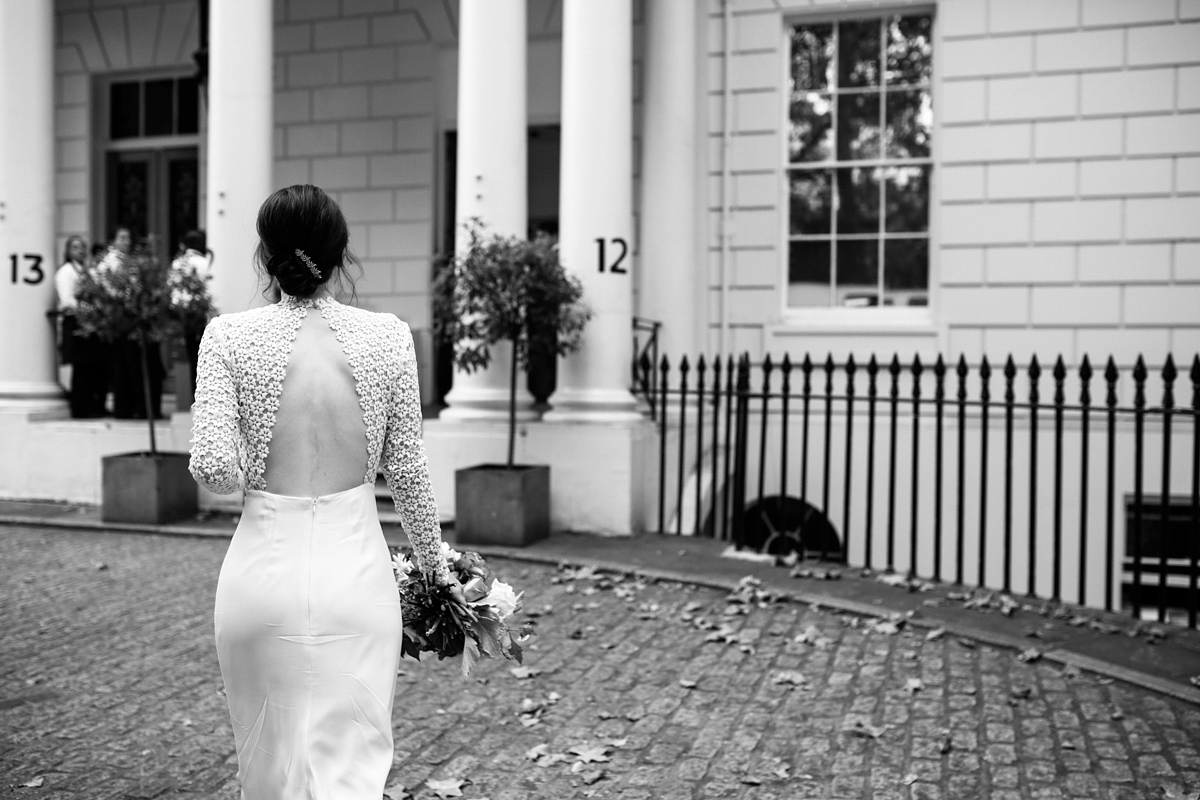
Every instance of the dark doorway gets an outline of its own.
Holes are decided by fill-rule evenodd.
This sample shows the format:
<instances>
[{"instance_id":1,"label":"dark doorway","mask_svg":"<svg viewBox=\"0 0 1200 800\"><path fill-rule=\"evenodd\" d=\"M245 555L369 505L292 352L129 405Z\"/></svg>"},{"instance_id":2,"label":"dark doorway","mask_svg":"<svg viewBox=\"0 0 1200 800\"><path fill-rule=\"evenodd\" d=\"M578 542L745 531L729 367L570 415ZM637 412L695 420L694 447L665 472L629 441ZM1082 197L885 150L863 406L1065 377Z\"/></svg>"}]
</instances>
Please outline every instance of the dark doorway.
<instances>
[{"instance_id":1,"label":"dark doorway","mask_svg":"<svg viewBox=\"0 0 1200 800\"><path fill-rule=\"evenodd\" d=\"M558 231L560 141L560 125L531 126L528 131L527 170L527 236L531 239L538 235L547 235L557 239ZM448 131L444 134L445 196L442 236L442 257L435 259L435 271L448 262L445 256L453 253L455 236L454 222L456 214L457 131ZM527 375L527 387L538 405L544 405L555 389L556 375L556 359L550 358L541 363L531 365ZM435 362L436 397L439 405L444 405L444 396L452 389L454 372L452 347L438 342Z\"/></svg>"}]
</instances>

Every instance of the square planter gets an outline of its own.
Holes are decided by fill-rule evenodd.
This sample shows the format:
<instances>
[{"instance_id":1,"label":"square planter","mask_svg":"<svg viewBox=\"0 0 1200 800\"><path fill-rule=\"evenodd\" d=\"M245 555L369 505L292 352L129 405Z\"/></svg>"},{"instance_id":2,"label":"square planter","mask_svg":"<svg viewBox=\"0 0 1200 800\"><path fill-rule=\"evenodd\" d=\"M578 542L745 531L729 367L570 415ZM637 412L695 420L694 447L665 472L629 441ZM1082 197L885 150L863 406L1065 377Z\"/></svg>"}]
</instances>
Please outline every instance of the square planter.
<instances>
[{"instance_id":1,"label":"square planter","mask_svg":"<svg viewBox=\"0 0 1200 800\"><path fill-rule=\"evenodd\" d=\"M518 465L510 469L503 465L486 464L457 470L455 474L456 521L455 526L455 544L481 544L523 546L548 536L550 531L550 469L548 465Z\"/></svg>"},{"instance_id":2,"label":"square planter","mask_svg":"<svg viewBox=\"0 0 1200 800\"><path fill-rule=\"evenodd\" d=\"M135 452L102 457L102 504L101 515L103 521L151 524L160 524L179 520L196 514L198 509L198 487L188 471L189 454L170 452L151 453Z\"/></svg>"}]
</instances>

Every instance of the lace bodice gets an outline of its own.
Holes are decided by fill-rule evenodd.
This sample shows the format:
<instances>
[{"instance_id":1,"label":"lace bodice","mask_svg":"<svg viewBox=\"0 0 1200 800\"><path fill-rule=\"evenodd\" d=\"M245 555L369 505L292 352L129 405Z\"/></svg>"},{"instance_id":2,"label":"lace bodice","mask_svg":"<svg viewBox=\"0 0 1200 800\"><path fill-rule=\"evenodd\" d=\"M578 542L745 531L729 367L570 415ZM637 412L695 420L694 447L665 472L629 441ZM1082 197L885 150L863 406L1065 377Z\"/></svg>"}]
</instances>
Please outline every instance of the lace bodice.
<instances>
[{"instance_id":1,"label":"lace bodice","mask_svg":"<svg viewBox=\"0 0 1200 800\"><path fill-rule=\"evenodd\" d=\"M440 527L421 435L422 422L414 345L409 327L391 314L379 314L344 305L331 298L303 299L286 296L277 304L214 318L206 328L199 351L190 469L196 480L217 494L228 494L240 489L265 490L264 471L290 352L298 331L310 308L316 308L334 333L351 368L365 424L364 483L373 483L380 466L422 571L445 577L449 574L440 555Z\"/></svg>"}]
</instances>

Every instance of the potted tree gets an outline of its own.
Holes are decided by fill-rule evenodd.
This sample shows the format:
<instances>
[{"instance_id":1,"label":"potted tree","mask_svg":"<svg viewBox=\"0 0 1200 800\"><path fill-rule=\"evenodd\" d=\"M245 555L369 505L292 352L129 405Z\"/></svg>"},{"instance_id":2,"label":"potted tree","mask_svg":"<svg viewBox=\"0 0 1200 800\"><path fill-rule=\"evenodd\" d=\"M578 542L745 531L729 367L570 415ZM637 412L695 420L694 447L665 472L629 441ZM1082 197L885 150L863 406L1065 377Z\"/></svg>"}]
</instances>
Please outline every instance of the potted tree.
<instances>
[{"instance_id":1,"label":"potted tree","mask_svg":"<svg viewBox=\"0 0 1200 800\"><path fill-rule=\"evenodd\" d=\"M506 464L483 464L456 471L456 538L460 543L524 545L549 535L550 466L514 464L516 428L516 396L518 371L536 359L568 354L579 347L582 330L591 314L581 302L582 285L562 268L554 242L546 236L530 241L487 233L477 220L467 225L468 242L462 253L436 275L433 286L435 337L453 347L453 363L467 372L486 367L491 362L493 345L505 341L511 344L507 454Z\"/></svg>"},{"instance_id":2,"label":"potted tree","mask_svg":"<svg viewBox=\"0 0 1200 800\"><path fill-rule=\"evenodd\" d=\"M180 330L180 326L212 313L212 303L203 277L169 269L148 249L138 248L125 257L112 252L97 267L80 278L77 289L79 327L85 332L114 344L135 342L140 362L140 380L149 435L149 450L102 457L102 519L106 521L156 524L177 520L197 513L198 490L188 471L188 452L160 452L157 446L150 377L149 349Z\"/></svg>"}]
</instances>

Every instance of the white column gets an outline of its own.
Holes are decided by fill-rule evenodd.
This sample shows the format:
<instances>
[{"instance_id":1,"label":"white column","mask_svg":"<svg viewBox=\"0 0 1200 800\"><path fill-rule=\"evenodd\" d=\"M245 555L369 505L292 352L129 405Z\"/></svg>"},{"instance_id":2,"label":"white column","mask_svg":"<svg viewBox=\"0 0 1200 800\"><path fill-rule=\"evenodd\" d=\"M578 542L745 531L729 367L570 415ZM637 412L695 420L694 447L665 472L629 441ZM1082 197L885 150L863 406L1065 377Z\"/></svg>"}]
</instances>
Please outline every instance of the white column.
<instances>
[{"instance_id":1,"label":"white column","mask_svg":"<svg viewBox=\"0 0 1200 800\"><path fill-rule=\"evenodd\" d=\"M560 202L560 254L564 267L580 279L593 316L584 331L582 348L559 361L557 389L550 401L554 409L543 417L549 421L614 421L639 419L635 399L630 392L632 293L632 0L563 0Z\"/></svg>"},{"instance_id":2,"label":"white column","mask_svg":"<svg viewBox=\"0 0 1200 800\"><path fill-rule=\"evenodd\" d=\"M693 0L653 0L646 5L645 89L643 99L639 265L641 315L664 324L659 333L659 350L676 362L684 353L693 357L706 343L697 330L697 311L702 301L701 287L706 283L707 259L701 257L697 240L697 200L701 195L697 183L697 32L698 4Z\"/></svg>"},{"instance_id":3,"label":"white column","mask_svg":"<svg viewBox=\"0 0 1200 800\"><path fill-rule=\"evenodd\" d=\"M56 198L54 184L54 3L43 0L3 0L0 4L0 111L4 118L0 125L0 366L0 407L56 404L62 395L55 373L53 330L45 313L56 304L53 279L60 255L55 249Z\"/></svg>"},{"instance_id":4,"label":"white column","mask_svg":"<svg viewBox=\"0 0 1200 800\"><path fill-rule=\"evenodd\" d=\"M214 254L212 289L217 310L222 313L241 311L265 302L252 257L257 244L256 221L259 207L272 191L273 151L273 26L272 3L261 0L211 0L207 135L207 205L206 224L208 245Z\"/></svg>"},{"instance_id":5,"label":"white column","mask_svg":"<svg viewBox=\"0 0 1200 800\"><path fill-rule=\"evenodd\" d=\"M462 0L459 11L457 136L456 239L460 252L465 243L464 224L474 218L480 219L489 233L526 238L527 226L526 0ZM450 407L442 411L439 418L453 420L507 418L511 369L511 345L501 344L491 348L492 360L488 368L471 373L455 370L453 388L445 398ZM518 417L525 419L534 417L523 374L518 376L517 399Z\"/></svg>"}]
</instances>

